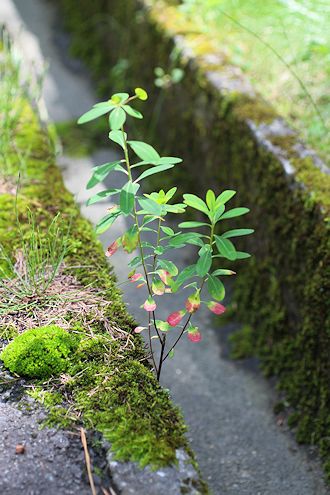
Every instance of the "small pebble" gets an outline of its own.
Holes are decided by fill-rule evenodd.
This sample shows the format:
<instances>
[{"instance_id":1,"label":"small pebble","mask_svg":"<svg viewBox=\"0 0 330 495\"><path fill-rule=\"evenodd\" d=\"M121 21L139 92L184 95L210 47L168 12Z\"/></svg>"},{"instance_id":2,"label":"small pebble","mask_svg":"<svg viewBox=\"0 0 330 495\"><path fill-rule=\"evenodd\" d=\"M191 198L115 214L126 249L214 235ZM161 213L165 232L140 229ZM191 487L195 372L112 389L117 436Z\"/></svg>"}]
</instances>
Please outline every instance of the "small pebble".
<instances>
[{"instance_id":1,"label":"small pebble","mask_svg":"<svg viewBox=\"0 0 330 495\"><path fill-rule=\"evenodd\" d=\"M15 453L18 454L24 454L25 452L25 446L21 444L17 444L15 449Z\"/></svg>"}]
</instances>

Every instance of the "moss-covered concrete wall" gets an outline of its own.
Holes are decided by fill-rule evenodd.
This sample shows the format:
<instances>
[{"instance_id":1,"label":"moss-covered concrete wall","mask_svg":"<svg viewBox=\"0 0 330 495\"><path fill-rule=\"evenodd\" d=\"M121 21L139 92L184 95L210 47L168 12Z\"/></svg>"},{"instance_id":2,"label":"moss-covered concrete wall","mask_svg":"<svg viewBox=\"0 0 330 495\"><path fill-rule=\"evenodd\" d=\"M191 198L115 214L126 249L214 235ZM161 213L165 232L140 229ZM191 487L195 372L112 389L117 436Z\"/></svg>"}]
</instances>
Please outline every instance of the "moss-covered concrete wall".
<instances>
[{"instance_id":1,"label":"moss-covered concrete wall","mask_svg":"<svg viewBox=\"0 0 330 495\"><path fill-rule=\"evenodd\" d=\"M242 339L249 339L267 374L276 374L280 389L285 391L286 401L292 414L290 422L296 426L298 440L319 445L324 456L329 460L330 396L330 368L329 355L330 333L330 242L329 238L330 178L329 173L314 153L306 149L299 139L241 76L197 29L183 18L175 6L138 0L82 0L77 10L74 0L61 0L65 23L73 34L72 51L84 59L91 68L101 92L110 95L113 90L127 90L140 85L148 90L151 102L157 109L159 118L149 115L145 118L145 132L159 147L185 159L185 173L178 178L182 189L193 188L200 193L210 185L219 189L234 188L239 191L237 196L239 203L251 208L250 226L257 230L250 246L242 246L254 252L254 258L239 279L235 296L241 321L251 326L251 332L244 332ZM157 89L154 84L154 68L160 66L166 71L178 66L184 70L184 78L180 83L170 85L166 91Z\"/></svg>"}]
</instances>

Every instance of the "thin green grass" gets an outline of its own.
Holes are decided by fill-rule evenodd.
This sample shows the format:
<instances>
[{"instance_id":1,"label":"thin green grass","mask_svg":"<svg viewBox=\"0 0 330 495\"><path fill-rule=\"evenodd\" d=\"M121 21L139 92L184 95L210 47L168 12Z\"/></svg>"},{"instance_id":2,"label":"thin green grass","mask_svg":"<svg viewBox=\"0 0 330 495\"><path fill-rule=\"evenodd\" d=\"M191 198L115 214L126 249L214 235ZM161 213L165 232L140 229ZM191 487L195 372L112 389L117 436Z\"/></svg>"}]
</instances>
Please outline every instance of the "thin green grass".
<instances>
[{"instance_id":1,"label":"thin green grass","mask_svg":"<svg viewBox=\"0 0 330 495\"><path fill-rule=\"evenodd\" d=\"M320 153L324 160L328 160L330 145L330 29L330 3L320 0L268 0L267 2L247 0L185 0L180 7L187 17L193 19L201 31L210 35L227 56L229 61L239 66L253 82L258 91L277 108L280 113L299 131L304 139Z\"/></svg>"}]
</instances>

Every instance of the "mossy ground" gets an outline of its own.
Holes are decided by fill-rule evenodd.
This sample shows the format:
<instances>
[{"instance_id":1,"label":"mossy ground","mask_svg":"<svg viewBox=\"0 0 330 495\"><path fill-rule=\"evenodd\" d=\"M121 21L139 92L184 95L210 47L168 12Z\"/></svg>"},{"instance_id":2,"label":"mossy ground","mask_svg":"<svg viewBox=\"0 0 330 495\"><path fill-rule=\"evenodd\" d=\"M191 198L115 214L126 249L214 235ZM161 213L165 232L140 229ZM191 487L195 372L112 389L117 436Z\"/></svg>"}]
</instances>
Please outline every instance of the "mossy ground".
<instances>
[{"instance_id":1,"label":"mossy ground","mask_svg":"<svg viewBox=\"0 0 330 495\"><path fill-rule=\"evenodd\" d=\"M279 145L297 173L294 178L287 177L279 160L257 142L247 122L252 121L256 126L271 123L278 115L262 101L248 98L234 91L219 92L209 82L205 72L210 69L200 53L196 63L187 60L185 56L178 57L178 64L185 71L183 81L162 95L161 116L152 134L157 149L182 157L189 172L172 178L180 186L200 194L210 186L238 190L237 200L250 208L252 213L251 227L255 229L252 245L239 247L255 254L254 259L239 277L235 292L239 320L249 325L250 330L236 339L238 353L246 352L253 338L254 352L260 357L263 368L268 375L275 373L291 407L297 411L297 440L320 445L328 470L330 451L329 435L330 401L329 380L330 314L329 261L330 243L328 222L330 187L330 177L313 166L309 158L299 158L291 138L274 139L272 144ZM153 107L159 100L161 91L154 86L154 67L161 66L166 70L169 65L169 55L176 46L172 35L195 29L180 25L174 9L173 16L164 16L164 11L144 9L144 2L123 2L82 1L78 11L73 0L61 0L67 26L73 34L72 50L88 64L106 97L117 89L106 69L116 65L121 58L129 61L125 76L126 90L139 85L147 89ZM115 28L104 31L95 28L100 15ZM213 71L221 70L224 64L220 60L219 67L213 64ZM147 108L144 122L150 121ZM88 35L89 43L84 42Z\"/></svg>"},{"instance_id":2,"label":"mossy ground","mask_svg":"<svg viewBox=\"0 0 330 495\"><path fill-rule=\"evenodd\" d=\"M119 459L132 460L155 467L167 465L175 462L175 449L187 446L184 435L185 427L178 409L173 406L167 392L161 389L150 369L145 355L141 338L132 333L134 322L127 312L105 259L101 244L97 240L89 222L81 217L71 195L64 187L60 172L54 162L54 154L48 134L42 129L37 117L26 100L22 99L20 103L22 110L11 146L6 152L11 161L11 173L16 179L20 171L20 188L17 196L6 194L0 195L0 240L2 247L14 263L16 250L21 247L22 239L28 242L30 234L27 213L31 210L39 227L47 236L47 229L54 216L59 212L64 223L70 225L70 234L64 263L82 285L96 288L102 297L112 302L104 312L104 319L123 336L126 346L98 321L87 329L77 315L72 331L80 333L80 343L77 351L70 355L67 369L59 376L54 376L46 382L42 379L30 381L29 385L36 385L33 393L49 410L49 421L58 425L67 426L82 422L87 426L101 431L112 442L112 448ZM15 336L15 330L9 327L0 329L2 338L9 340ZM28 150L23 165L19 159L19 151ZM67 316L72 321L72 314ZM24 369L19 371L24 376Z\"/></svg>"}]
</instances>

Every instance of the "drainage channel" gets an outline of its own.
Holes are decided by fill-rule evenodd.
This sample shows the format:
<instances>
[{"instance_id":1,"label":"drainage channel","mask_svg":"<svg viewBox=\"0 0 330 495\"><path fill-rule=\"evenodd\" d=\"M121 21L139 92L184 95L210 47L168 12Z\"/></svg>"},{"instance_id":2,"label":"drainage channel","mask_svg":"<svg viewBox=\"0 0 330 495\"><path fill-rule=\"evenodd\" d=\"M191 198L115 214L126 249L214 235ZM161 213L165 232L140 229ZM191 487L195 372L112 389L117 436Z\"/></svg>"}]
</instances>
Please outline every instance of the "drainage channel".
<instances>
[{"instance_id":1,"label":"drainage channel","mask_svg":"<svg viewBox=\"0 0 330 495\"><path fill-rule=\"evenodd\" d=\"M312 450L297 445L292 434L273 413L276 395L271 387L259 372L226 359L221 334L227 334L233 327L219 328L206 310L196 315L196 323L204 334L201 343L194 344L185 339L177 348L174 358L165 365L161 385L170 389L173 399L182 409L189 428L188 437L195 452L203 475L215 495L324 495L328 492L324 484L321 466ZM87 74L78 62L70 59L67 53L68 37L58 29L57 14L53 4L40 0L3 0L7 10L8 21L17 27L18 35L23 38L27 56L30 60L49 61L50 65L45 81L43 95L51 120L57 122L76 118L90 107L97 99ZM86 208L85 203L88 195L83 188L90 176L90 168L115 158L115 152L110 148L97 150L91 157L75 158L66 156L60 157L65 183L81 206L83 213L95 224L103 215L110 203L102 203ZM145 313L140 307L144 299L143 294L135 290L130 283L122 286L130 313L140 322L145 322ZM118 251L111 259L119 281L128 280L127 255ZM123 221L117 221L110 232L104 233L101 239L105 247L126 229ZM184 295L173 298L165 299L163 318L173 311L183 307ZM180 267L188 264L191 253L176 249L174 262ZM100 184L99 191L105 188ZM112 182L111 187L117 186Z\"/></svg>"}]
</instances>

